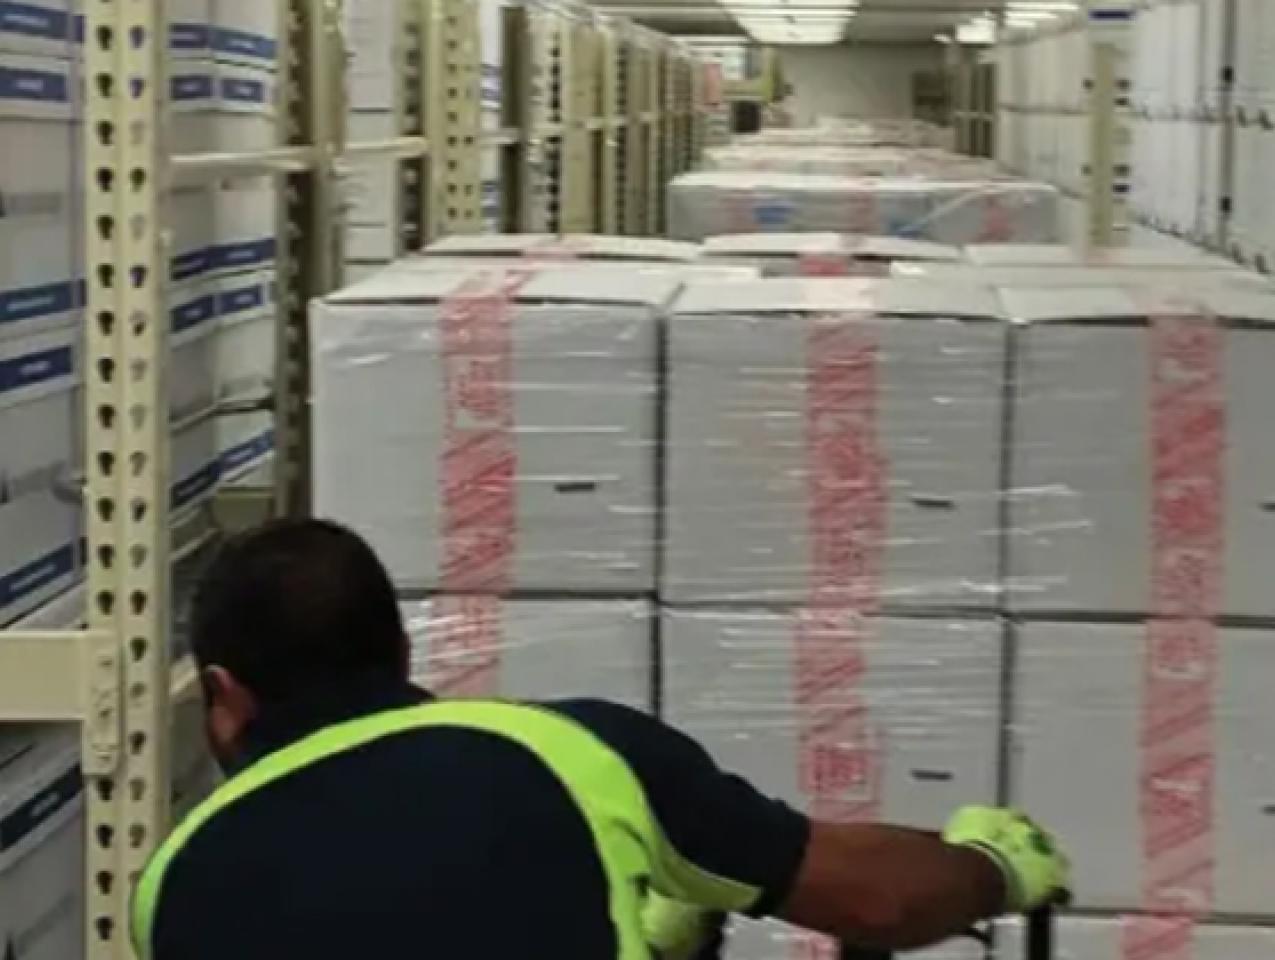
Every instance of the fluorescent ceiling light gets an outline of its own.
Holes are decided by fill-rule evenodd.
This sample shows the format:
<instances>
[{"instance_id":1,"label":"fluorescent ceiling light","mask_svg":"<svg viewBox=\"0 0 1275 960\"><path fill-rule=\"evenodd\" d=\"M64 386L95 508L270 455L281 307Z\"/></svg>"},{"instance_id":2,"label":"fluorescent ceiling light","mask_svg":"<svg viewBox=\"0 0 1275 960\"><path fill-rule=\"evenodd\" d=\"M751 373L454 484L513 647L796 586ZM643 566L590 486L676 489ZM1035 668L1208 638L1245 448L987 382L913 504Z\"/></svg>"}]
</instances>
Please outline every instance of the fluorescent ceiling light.
<instances>
[{"instance_id":1,"label":"fluorescent ceiling light","mask_svg":"<svg viewBox=\"0 0 1275 960\"><path fill-rule=\"evenodd\" d=\"M722 7L732 14L741 27L757 42L771 44L834 44L844 39L846 27L856 13L858 0L761 0L719 0Z\"/></svg>"}]
</instances>

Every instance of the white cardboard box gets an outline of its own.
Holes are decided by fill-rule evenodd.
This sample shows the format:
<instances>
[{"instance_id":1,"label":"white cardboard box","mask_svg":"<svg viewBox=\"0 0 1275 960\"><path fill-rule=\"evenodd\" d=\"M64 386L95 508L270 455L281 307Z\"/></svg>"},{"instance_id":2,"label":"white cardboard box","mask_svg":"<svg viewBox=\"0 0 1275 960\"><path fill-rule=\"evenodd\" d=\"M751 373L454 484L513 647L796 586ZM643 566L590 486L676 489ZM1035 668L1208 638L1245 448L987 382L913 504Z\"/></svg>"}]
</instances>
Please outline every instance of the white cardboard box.
<instances>
[{"instance_id":1,"label":"white cardboard box","mask_svg":"<svg viewBox=\"0 0 1275 960\"><path fill-rule=\"evenodd\" d=\"M402 241L398 234L400 220L399 162L395 158L371 156L358 158L347 163L348 173L343 184L346 191L347 211L347 235L346 256L355 260L389 261L402 254ZM385 140L398 136L398 122L395 113L384 111L360 111L347 114L348 138L351 143Z\"/></svg>"},{"instance_id":2,"label":"white cardboard box","mask_svg":"<svg viewBox=\"0 0 1275 960\"><path fill-rule=\"evenodd\" d=\"M68 211L56 215L0 216L0 341L28 336L44 331L68 326L78 318L78 297L74 274L71 222Z\"/></svg>"},{"instance_id":3,"label":"white cardboard box","mask_svg":"<svg viewBox=\"0 0 1275 960\"><path fill-rule=\"evenodd\" d=\"M215 345L214 365L217 397L221 400L264 397L273 390L276 367L277 320L275 294L275 275L272 270L260 273L224 278L214 282L217 292L219 324Z\"/></svg>"},{"instance_id":4,"label":"white cardboard box","mask_svg":"<svg viewBox=\"0 0 1275 960\"><path fill-rule=\"evenodd\" d=\"M238 63L260 69L272 71L277 68L280 24L284 15L279 0L210 0L211 44L213 56L223 62Z\"/></svg>"},{"instance_id":5,"label":"white cardboard box","mask_svg":"<svg viewBox=\"0 0 1275 960\"><path fill-rule=\"evenodd\" d=\"M704 261L713 262L740 263L757 266L765 276L835 275L858 276L887 276L892 263L917 261L955 262L960 260L960 252L956 247L891 237L869 237L832 233L804 234L736 234L706 238L702 247Z\"/></svg>"},{"instance_id":6,"label":"white cardboard box","mask_svg":"<svg viewBox=\"0 0 1275 960\"><path fill-rule=\"evenodd\" d=\"M250 177L222 182L213 192L213 235L211 269L216 274L273 269L276 255L277 212L277 190L271 177Z\"/></svg>"},{"instance_id":7,"label":"white cardboard box","mask_svg":"<svg viewBox=\"0 0 1275 960\"><path fill-rule=\"evenodd\" d=\"M754 922L740 918L732 921L728 936L725 956L727 960L788 960L816 956L837 957L834 947L828 954L806 945L819 939L804 931L777 921ZM986 951L980 943L969 939L958 939L932 948L907 953L908 960L986 960Z\"/></svg>"},{"instance_id":8,"label":"white cardboard box","mask_svg":"<svg viewBox=\"0 0 1275 960\"><path fill-rule=\"evenodd\" d=\"M216 297L204 280L194 280L168 286L172 361L173 365L168 378L171 420L181 421L207 412L216 401L215 360L217 321Z\"/></svg>"},{"instance_id":9,"label":"white cardboard box","mask_svg":"<svg viewBox=\"0 0 1275 960\"><path fill-rule=\"evenodd\" d=\"M172 514L177 517L203 504L215 493L221 478L221 467L218 448L216 418L205 418L174 433L170 447L171 476L170 507Z\"/></svg>"},{"instance_id":10,"label":"white cardboard box","mask_svg":"<svg viewBox=\"0 0 1275 960\"><path fill-rule=\"evenodd\" d=\"M1053 828L1070 854L1075 870L1074 891L1079 907L1122 910L1143 906L1142 736L1150 705L1143 691L1153 664L1148 654L1147 629L1144 625L1029 623L1018 629L1011 772L1013 802ZM1210 727L1207 706L1201 704L1203 756L1213 765L1213 795L1169 794L1178 803L1192 802L1207 811L1201 853L1210 849L1215 861L1215 890L1211 912L1249 915L1264 914L1275 897L1275 880L1266 868L1275 855L1271 799L1275 792L1275 717L1270 708L1269 679L1275 669L1275 633L1268 629L1219 629L1215 663L1201 659L1199 668L1214 671ZM1189 681L1195 674L1183 669L1164 675L1161 686L1179 676ZM1179 705L1197 702L1188 690Z\"/></svg>"},{"instance_id":11,"label":"white cardboard box","mask_svg":"<svg viewBox=\"0 0 1275 960\"><path fill-rule=\"evenodd\" d=\"M509 305L509 327L482 324L483 309L500 310L501 297L489 297L476 307L454 306L464 283L488 291L508 275L501 270L389 270L316 304L311 313L316 511L352 525L372 542L403 589L437 588L445 578L444 564L450 548L467 567L465 538L480 534L470 521L450 547L444 529L448 516L465 521L459 506L447 509L448 476L478 467L444 455L449 446L486 421L487 402L512 405L507 431L516 463L512 493L512 588L634 593L654 589L657 404L657 339L662 312L680 286L676 270L541 265ZM458 432L449 442L449 398L457 404ZM477 480L457 490L496 489ZM505 426L493 431L503 450ZM443 318L456 317L446 336ZM484 338L466 348L469 335Z\"/></svg>"},{"instance_id":12,"label":"white cardboard box","mask_svg":"<svg viewBox=\"0 0 1275 960\"><path fill-rule=\"evenodd\" d=\"M85 905L85 837L83 783L79 770L78 739L71 728L20 726L0 732L0 900L0 941L14 956L29 960L73 960L84 955Z\"/></svg>"},{"instance_id":13,"label":"white cardboard box","mask_svg":"<svg viewBox=\"0 0 1275 960\"><path fill-rule=\"evenodd\" d=\"M74 86L70 62L46 57L0 52L0 140L4 145L4 163L0 165L0 215L9 216L25 213L48 213L51 198L63 199L72 186L71 134L74 117Z\"/></svg>"},{"instance_id":14,"label":"white cardboard box","mask_svg":"<svg viewBox=\"0 0 1275 960\"><path fill-rule=\"evenodd\" d=\"M393 111L398 103L396 60L401 28L398 5L380 0L352 0L343 5L347 46L350 55L347 73L347 95L350 110Z\"/></svg>"},{"instance_id":15,"label":"white cardboard box","mask_svg":"<svg viewBox=\"0 0 1275 960\"><path fill-rule=\"evenodd\" d=\"M1051 289L1007 290L1003 297L1008 313L1022 324L1016 331L1009 500L1008 565L1010 602L1016 610L1127 613L1150 612L1153 558L1155 405L1151 384L1156 342L1148 330L1147 315L1173 311L1171 293L1161 284L1156 288L1097 287L1068 289L1066 299ZM1226 322L1224 346L1215 374L1220 380L1223 403L1221 470L1223 586L1216 613L1255 616L1275 615L1275 598L1265 573L1275 561L1275 447L1269 428L1271 366L1275 359L1275 294L1195 286L1183 303ZM1182 434L1160 431L1166 444Z\"/></svg>"},{"instance_id":16,"label":"white cardboard box","mask_svg":"<svg viewBox=\"0 0 1275 960\"><path fill-rule=\"evenodd\" d=\"M758 232L792 233L830 231L908 237L958 245L988 240L1012 242L1054 242L1059 239L1058 190L1044 183L1018 180L928 180L917 178L859 178L794 174L706 171L680 175L668 187L669 234L673 239L696 241L719 234Z\"/></svg>"},{"instance_id":17,"label":"white cardboard box","mask_svg":"<svg viewBox=\"0 0 1275 960\"><path fill-rule=\"evenodd\" d=\"M700 250L697 245L653 238L580 234L476 234L448 236L426 247L425 256L443 256L450 257L473 256L484 258L502 257L553 260L587 260L691 263L699 257Z\"/></svg>"},{"instance_id":18,"label":"white cardboard box","mask_svg":"<svg viewBox=\"0 0 1275 960\"><path fill-rule=\"evenodd\" d=\"M870 547L882 551L880 583L855 582L854 589L878 590L878 600L891 607L993 607L998 599L1000 443L1006 334L994 297L976 288L893 281L816 279L694 284L678 300L670 326L666 472L667 509L663 593L670 600L805 602L810 594L825 522L815 517L816 487L857 482L837 473L873 462L881 468L881 524ZM848 394L862 397L863 418L834 421L815 419L820 402L842 404ZM829 350L842 348L866 360L820 364Z\"/></svg>"},{"instance_id":19,"label":"white cardboard box","mask_svg":"<svg viewBox=\"0 0 1275 960\"><path fill-rule=\"evenodd\" d=\"M0 2L0 51L6 51L41 56L67 58L71 48L72 24L69 0L22 0L22 2Z\"/></svg>"},{"instance_id":20,"label":"white cardboard box","mask_svg":"<svg viewBox=\"0 0 1275 960\"><path fill-rule=\"evenodd\" d=\"M262 411L221 416L216 420L215 429L218 463L218 481L223 485L238 483L272 461L275 448L275 421L272 410Z\"/></svg>"},{"instance_id":21,"label":"white cardboard box","mask_svg":"<svg viewBox=\"0 0 1275 960\"><path fill-rule=\"evenodd\" d=\"M1187 939L1174 935L1173 929L1182 930L1180 921L1155 922L1131 917L1116 919L1087 919L1064 917L1057 920L1053 956L1059 960L1128 960L1132 955L1183 960L1253 960L1271 955L1275 950L1275 932L1268 928L1208 924L1196 926ZM1027 960L1024 931L1020 923L1000 922L997 926L994 960ZM1169 932L1156 951L1149 944L1141 949L1137 941L1144 937L1154 937L1158 932Z\"/></svg>"},{"instance_id":22,"label":"white cardboard box","mask_svg":"<svg viewBox=\"0 0 1275 960\"><path fill-rule=\"evenodd\" d=\"M509 4L508 0L478 0L480 63L480 105L483 129L495 130L500 128L502 120L505 48L504 11Z\"/></svg>"},{"instance_id":23,"label":"white cardboard box","mask_svg":"<svg viewBox=\"0 0 1275 960\"><path fill-rule=\"evenodd\" d=\"M654 676L654 629L652 605L643 601L565 601L454 597L399 604L412 645L412 677L441 696L496 696L526 700L604 699L651 711Z\"/></svg>"},{"instance_id":24,"label":"white cardboard box","mask_svg":"<svg viewBox=\"0 0 1275 960\"><path fill-rule=\"evenodd\" d=\"M868 743L846 740L841 746L872 755L845 787L847 800L876 801L874 817L926 829L939 829L961 804L994 802L997 797L1003 628L999 622L932 619L865 619L857 635L845 634L844 643L855 644L861 675L853 678L850 666L820 671L816 661L804 661L799 612L792 609L664 609L662 645L665 717L705 745L722 767L745 777L760 789L807 811L811 805L809 783L804 781L802 730L857 702L866 710ZM823 689L819 708L803 706L800 690L804 684ZM816 635L836 644L843 634ZM836 658L835 645L825 656Z\"/></svg>"},{"instance_id":25,"label":"white cardboard box","mask_svg":"<svg viewBox=\"0 0 1275 960\"><path fill-rule=\"evenodd\" d=\"M0 343L0 624L22 616L65 589L75 580L81 509L70 491L79 455L79 377L73 331L63 330Z\"/></svg>"},{"instance_id":26,"label":"white cardboard box","mask_svg":"<svg viewBox=\"0 0 1275 960\"><path fill-rule=\"evenodd\" d=\"M256 67L218 61L213 67L216 84L210 148L220 152L241 152L267 150L278 144L276 76L272 72Z\"/></svg>"}]
</instances>

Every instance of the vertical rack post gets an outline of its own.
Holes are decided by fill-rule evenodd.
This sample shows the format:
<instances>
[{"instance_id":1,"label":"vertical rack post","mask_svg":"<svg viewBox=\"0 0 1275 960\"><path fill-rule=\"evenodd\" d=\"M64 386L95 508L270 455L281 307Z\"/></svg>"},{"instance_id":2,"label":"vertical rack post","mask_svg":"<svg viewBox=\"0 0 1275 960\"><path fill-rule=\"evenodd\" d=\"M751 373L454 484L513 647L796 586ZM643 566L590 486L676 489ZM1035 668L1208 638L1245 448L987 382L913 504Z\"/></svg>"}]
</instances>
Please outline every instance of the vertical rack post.
<instances>
[{"instance_id":1,"label":"vertical rack post","mask_svg":"<svg viewBox=\"0 0 1275 960\"><path fill-rule=\"evenodd\" d=\"M620 89L620 46L613 24L600 23L598 35L598 59L601 106L600 115L602 126L601 141L599 206L600 210L599 229L601 233L615 235L623 232L620 179L621 147L623 140L619 124L622 120Z\"/></svg>"},{"instance_id":2,"label":"vertical rack post","mask_svg":"<svg viewBox=\"0 0 1275 960\"><path fill-rule=\"evenodd\" d=\"M437 41L429 45L441 71L440 83L431 106L431 153L437 159L433 166L433 202L437 207L436 227L441 234L465 234L481 232L481 160L479 144L480 112L480 59L477 11L471 0L433 0L435 9L430 23Z\"/></svg>"},{"instance_id":3,"label":"vertical rack post","mask_svg":"<svg viewBox=\"0 0 1275 960\"><path fill-rule=\"evenodd\" d=\"M86 725L84 767L88 781L88 956L94 960L120 960L130 955L127 924L131 888L167 824L167 720L169 663L165 625L168 608L167 394L163 383L168 331L162 296L167 269L162 233L162 116L166 32L160 0L90 0L86 7L86 151L85 176L88 284L85 353L87 456L86 489L90 628L113 636L115 649L102 651L104 672L117 678L115 703L102 703L98 722Z\"/></svg>"},{"instance_id":4,"label":"vertical rack post","mask_svg":"<svg viewBox=\"0 0 1275 960\"><path fill-rule=\"evenodd\" d=\"M1087 186L1088 244L1095 249L1112 247L1115 238L1116 94L1117 51L1112 43L1094 42L1092 46L1092 77L1089 90L1088 117L1090 136L1089 180Z\"/></svg>"}]
</instances>

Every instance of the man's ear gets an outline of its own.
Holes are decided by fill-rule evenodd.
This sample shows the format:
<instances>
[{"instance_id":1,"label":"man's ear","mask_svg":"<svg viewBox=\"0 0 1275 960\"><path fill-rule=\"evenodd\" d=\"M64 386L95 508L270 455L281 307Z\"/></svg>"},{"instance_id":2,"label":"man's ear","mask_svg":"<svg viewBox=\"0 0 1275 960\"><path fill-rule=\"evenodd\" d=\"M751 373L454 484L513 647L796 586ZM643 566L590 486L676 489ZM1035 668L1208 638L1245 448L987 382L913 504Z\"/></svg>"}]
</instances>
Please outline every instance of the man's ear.
<instances>
[{"instance_id":1,"label":"man's ear","mask_svg":"<svg viewBox=\"0 0 1275 960\"><path fill-rule=\"evenodd\" d=\"M206 729L210 747L215 757L224 765L234 758L240 751L244 734L248 726L258 714L258 703L252 692L223 667L210 666L203 669L200 677L205 703Z\"/></svg>"}]
</instances>

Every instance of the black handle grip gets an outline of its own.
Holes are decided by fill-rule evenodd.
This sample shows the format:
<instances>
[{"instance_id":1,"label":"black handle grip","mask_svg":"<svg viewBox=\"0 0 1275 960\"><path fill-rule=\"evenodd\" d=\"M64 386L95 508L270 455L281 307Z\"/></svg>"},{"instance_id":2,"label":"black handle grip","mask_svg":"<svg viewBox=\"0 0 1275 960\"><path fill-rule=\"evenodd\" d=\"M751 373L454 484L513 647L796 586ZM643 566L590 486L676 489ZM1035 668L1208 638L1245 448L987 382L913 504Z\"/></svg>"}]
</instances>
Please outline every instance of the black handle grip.
<instances>
[{"instance_id":1,"label":"black handle grip","mask_svg":"<svg viewBox=\"0 0 1275 960\"><path fill-rule=\"evenodd\" d=\"M1026 960L1053 960L1055 908L1050 905L1035 910L1027 916Z\"/></svg>"}]
</instances>

